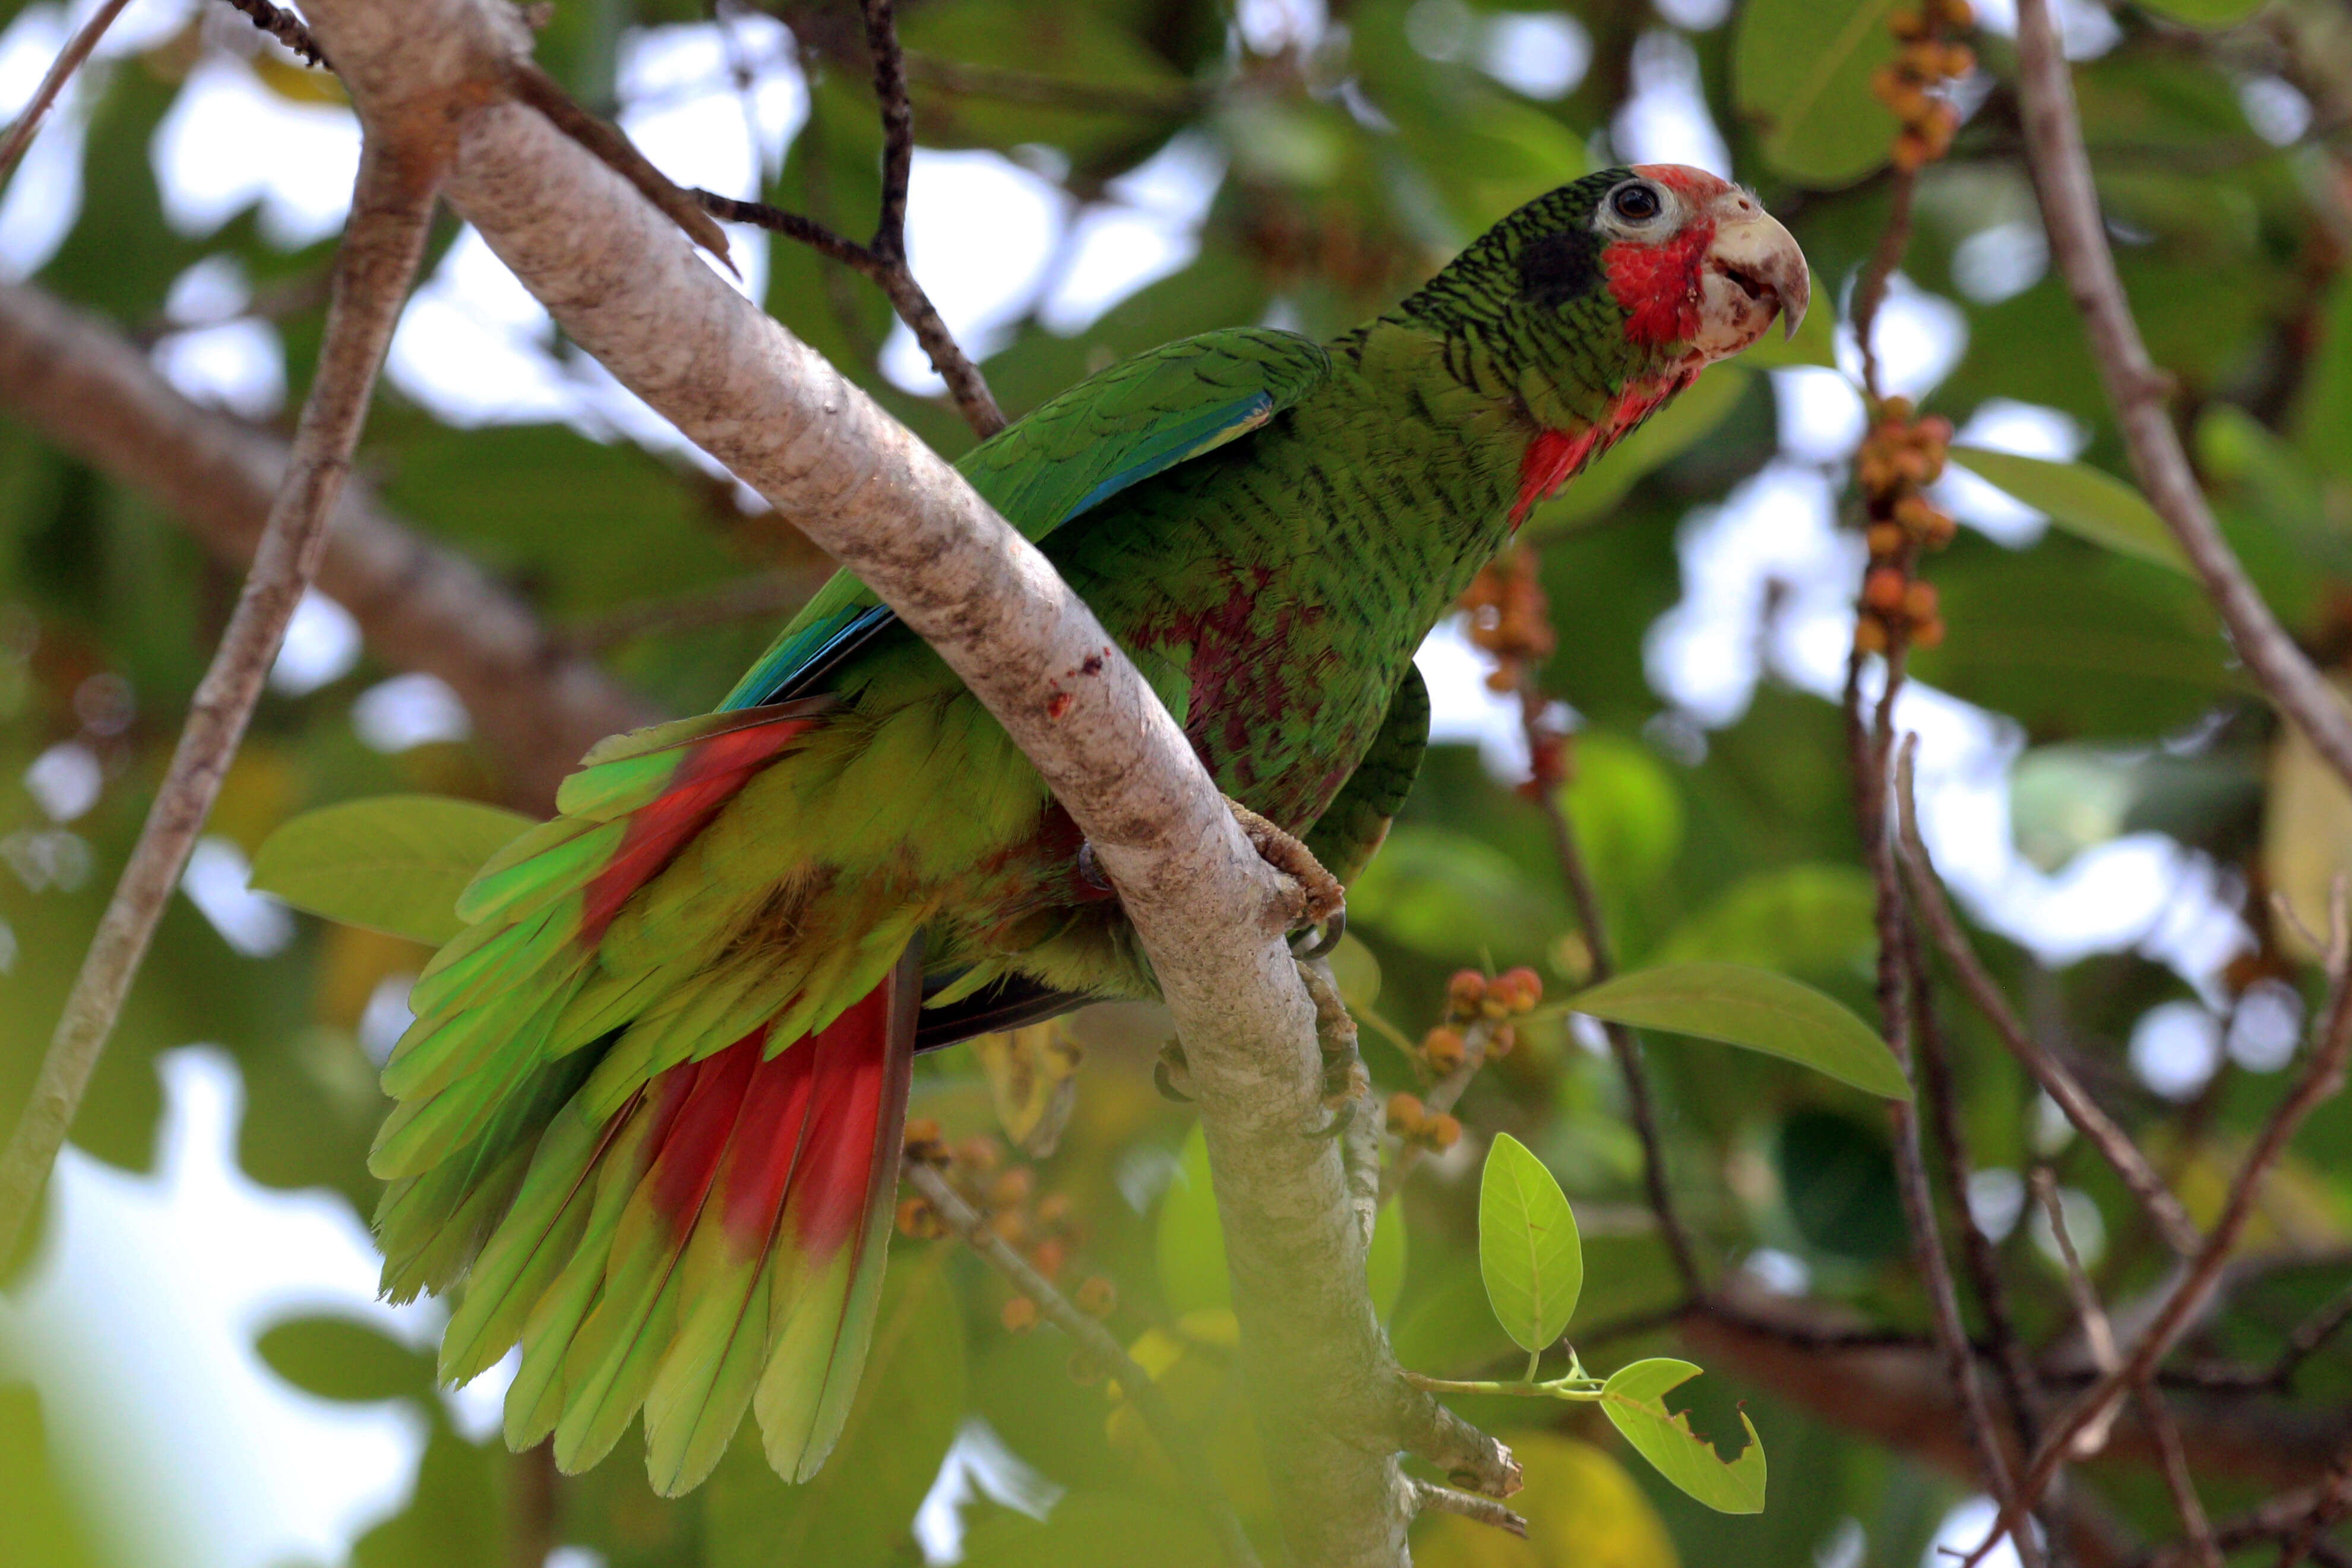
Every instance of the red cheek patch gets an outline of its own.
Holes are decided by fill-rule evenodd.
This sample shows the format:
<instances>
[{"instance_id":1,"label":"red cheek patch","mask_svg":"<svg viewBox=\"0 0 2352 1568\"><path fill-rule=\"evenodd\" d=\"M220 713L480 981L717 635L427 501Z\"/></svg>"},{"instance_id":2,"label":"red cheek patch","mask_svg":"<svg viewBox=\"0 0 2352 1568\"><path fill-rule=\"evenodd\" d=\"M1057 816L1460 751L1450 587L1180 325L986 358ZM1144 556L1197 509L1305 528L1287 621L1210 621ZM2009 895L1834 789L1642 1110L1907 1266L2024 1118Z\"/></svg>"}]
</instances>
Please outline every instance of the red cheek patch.
<instances>
[{"instance_id":1,"label":"red cheek patch","mask_svg":"<svg viewBox=\"0 0 2352 1568\"><path fill-rule=\"evenodd\" d=\"M1627 340L1642 349L1654 350L1677 342L1693 342L1700 330L1702 262L1716 237L1713 220L1696 217L1673 237L1654 246L1624 241L1605 247L1601 260L1612 298L1629 315L1624 328Z\"/></svg>"}]
</instances>

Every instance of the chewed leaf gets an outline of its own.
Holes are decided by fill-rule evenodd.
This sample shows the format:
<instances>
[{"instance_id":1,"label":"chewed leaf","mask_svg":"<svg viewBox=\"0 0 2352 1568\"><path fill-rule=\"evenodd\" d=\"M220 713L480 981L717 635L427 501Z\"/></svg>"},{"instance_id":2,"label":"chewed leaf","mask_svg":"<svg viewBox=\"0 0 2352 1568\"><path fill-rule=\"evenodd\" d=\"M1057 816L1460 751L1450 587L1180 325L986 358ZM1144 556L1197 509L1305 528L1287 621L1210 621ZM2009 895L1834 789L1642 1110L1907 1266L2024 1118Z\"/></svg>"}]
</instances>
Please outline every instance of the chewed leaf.
<instances>
[{"instance_id":1,"label":"chewed leaf","mask_svg":"<svg viewBox=\"0 0 2352 1568\"><path fill-rule=\"evenodd\" d=\"M1696 1364L1671 1358L1654 1358L1631 1363L1608 1378L1600 1399L1602 1410L1622 1436L1664 1477L1697 1501L1725 1513L1759 1513L1765 1506L1768 1465L1760 1437L1743 1410L1740 1416L1748 1442L1736 1459L1725 1463L1710 1442L1692 1430L1686 1415L1669 1412L1664 1403L1664 1394L1703 1373Z\"/></svg>"},{"instance_id":2,"label":"chewed leaf","mask_svg":"<svg viewBox=\"0 0 2352 1568\"><path fill-rule=\"evenodd\" d=\"M1820 991L1771 971L1717 962L1666 964L1624 974L1574 995L1568 1004L1576 1012L1624 1024L1709 1038L1785 1058L1882 1097L1908 1100L1913 1091L1891 1050L1870 1027L1843 1005Z\"/></svg>"},{"instance_id":3,"label":"chewed leaf","mask_svg":"<svg viewBox=\"0 0 2352 1568\"><path fill-rule=\"evenodd\" d=\"M264 842L255 858L251 885L308 912L433 945L446 941L463 928L456 911L457 899L488 857L533 825L530 817L467 800L427 795L390 795L344 803L307 813L282 825Z\"/></svg>"},{"instance_id":4,"label":"chewed leaf","mask_svg":"<svg viewBox=\"0 0 2352 1568\"><path fill-rule=\"evenodd\" d=\"M1479 1206L1479 1252L1482 1274L1496 1317L1519 1347L1536 1354L1559 1340L1575 1309L1584 1276L1580 1242L1572 1211L1559 1184L1539 1159L1507 1133L1496 1136L1482 1173Z\"/></svg>"}]
</instances>

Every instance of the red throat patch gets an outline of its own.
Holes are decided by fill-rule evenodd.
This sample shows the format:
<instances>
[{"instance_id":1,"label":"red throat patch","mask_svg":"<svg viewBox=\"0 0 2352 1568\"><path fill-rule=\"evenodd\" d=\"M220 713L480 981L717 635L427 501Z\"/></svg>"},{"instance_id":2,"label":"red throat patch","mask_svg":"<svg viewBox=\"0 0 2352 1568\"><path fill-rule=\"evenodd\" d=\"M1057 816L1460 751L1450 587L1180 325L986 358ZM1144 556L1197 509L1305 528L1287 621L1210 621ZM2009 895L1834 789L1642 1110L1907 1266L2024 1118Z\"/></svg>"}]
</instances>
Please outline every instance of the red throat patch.
<instances>
[{"instance_id":1,"label":"red throat patch","mask_svg":"<svg viewBox=\"0 0 2352 1568\"><path fill-rule=\"evenodd\" d=\"M1549 499L1588 463L1639 426L1651 413L1695 380L1698 370L1685 367L1661 377L1629 384L1604 417L1588 429L1574 434L1549 428L1537 431L1522 456L1519 489L1508 518L1515 533L1536 506Z\"/></svg>"}]
</instances>

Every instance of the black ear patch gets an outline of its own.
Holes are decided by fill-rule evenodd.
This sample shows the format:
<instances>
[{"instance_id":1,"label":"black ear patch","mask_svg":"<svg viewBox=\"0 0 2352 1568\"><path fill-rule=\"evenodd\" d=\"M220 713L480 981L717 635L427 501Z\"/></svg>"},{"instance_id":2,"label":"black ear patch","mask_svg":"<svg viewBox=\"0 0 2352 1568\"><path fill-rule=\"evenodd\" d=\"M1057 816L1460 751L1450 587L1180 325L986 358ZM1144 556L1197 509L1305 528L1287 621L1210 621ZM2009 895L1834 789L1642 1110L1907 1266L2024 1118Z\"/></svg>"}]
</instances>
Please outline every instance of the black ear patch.
<instances>
[{"instance_id":1,"label":"black ear patch","mask_svg":"<svg viewBox=\"0 0 2352 1568\"><path fill-rule=\"evenodd\" d=\"M1519 258L1521 298L1537 306L1550 307L1591 292L1599 281L1598 236L1580 226L1552 229L1535 237L1526 246Z\"/></svg>"}]
</instances>

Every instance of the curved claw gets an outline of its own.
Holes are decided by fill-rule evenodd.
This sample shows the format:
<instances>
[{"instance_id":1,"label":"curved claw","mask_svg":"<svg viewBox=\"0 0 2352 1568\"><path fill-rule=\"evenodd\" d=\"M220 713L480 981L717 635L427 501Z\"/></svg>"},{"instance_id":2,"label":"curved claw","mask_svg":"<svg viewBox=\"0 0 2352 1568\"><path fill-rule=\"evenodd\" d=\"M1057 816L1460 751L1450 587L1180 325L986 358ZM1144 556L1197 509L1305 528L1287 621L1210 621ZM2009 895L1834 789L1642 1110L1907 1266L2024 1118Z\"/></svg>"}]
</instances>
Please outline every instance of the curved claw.
<instances>
[{"instance_id":1,"label":"curved claw","mask_svg":"<svg viewBox=\"0 0 2352 1568\"><path fill-rule=\"evenodd\" d=\"M1193 1104L1192 1097L1183 1093L1175 1087L1170 1065L1164 1058L1154 1062L1153 1078L1155 1089L1163 1099L1180 1104Z\"/></svg>"},{"instance_id":2,"label":"curved claw","mask_svg":"<svg viewBox=\"0 0 2352 1568\"><path fill-rule=\"evenodd\" d=\"M1354 1101L1343 1102L1335 1108L1330 1123L1326 1127L1311 1130L1300 1135L1303 1139L1316 1142L1335 1140L1342 1136L1351 1126L1356 1109Z\"/></svg>"},{"instance_id":3,"label":"curved claw","mask_svg":"<svg viewBox=\"0 0 2352 1568\"><path fill-rule=\"evenodd\" d=\"M1327 957L1336 949L1345 935L1347 928L1347 916L1344 904L1326 921L1314 927L1307 928L1313 938L1305 947L1293 947L1294 957L1302 962L1311 962Z\"/></svg>"}]
</instances>

